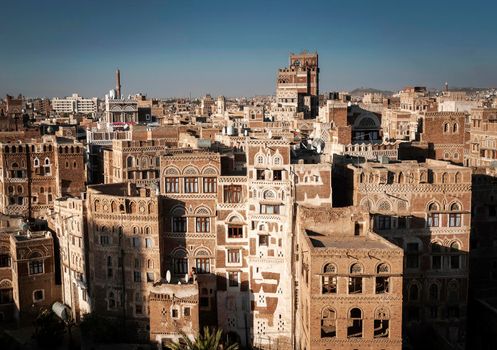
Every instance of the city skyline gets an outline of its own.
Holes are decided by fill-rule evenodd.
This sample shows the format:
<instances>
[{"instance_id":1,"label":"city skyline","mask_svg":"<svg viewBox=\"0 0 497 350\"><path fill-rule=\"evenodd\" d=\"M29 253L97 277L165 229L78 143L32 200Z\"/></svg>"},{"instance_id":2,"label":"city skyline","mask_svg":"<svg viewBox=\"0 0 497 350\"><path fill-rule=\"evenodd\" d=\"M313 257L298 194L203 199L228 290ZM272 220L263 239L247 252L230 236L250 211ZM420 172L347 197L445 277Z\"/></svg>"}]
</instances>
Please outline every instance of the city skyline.
<instances>
[{"instance_id":1,"label":"city skyline","mask_svg":"<svg viewBox=\"0 0 497 350\"><path fill-rule=\"evenodd\" d=\"M1 94L36 96L66 96L76 92L84 96L102 96L114 87L114 70L121 68L124 95L141 92L153 97L176 97L199 96L204 94L238 96L273 94L275 73L290 52L299 52L303 49L319 52L322 91L349 90L359 87L397 90L406 85L425 85L429 87L441 87L447 80L450 86L494 87L497 80L497 48L489 44L497 27L491 16L497 5L480 1L472 2L470 7L459 1L433 3L420 0L414 4L400 4L388 1L373 5L366 2L349 4L315 1L305 6L296 2L275 3L252 2L250 6L222 1L208 3L195 1L185 3L157 1L148 1L145 5L128 2L85 2L84 6L74 3L25 1L21 3L10 2L4 5L4 12L22 16L6 16L0 25L0 37L4 43L0 63L3 68L0 72ZM311 26L298 25L299 20L310 19Z\"/></svg>"}]
</instances>

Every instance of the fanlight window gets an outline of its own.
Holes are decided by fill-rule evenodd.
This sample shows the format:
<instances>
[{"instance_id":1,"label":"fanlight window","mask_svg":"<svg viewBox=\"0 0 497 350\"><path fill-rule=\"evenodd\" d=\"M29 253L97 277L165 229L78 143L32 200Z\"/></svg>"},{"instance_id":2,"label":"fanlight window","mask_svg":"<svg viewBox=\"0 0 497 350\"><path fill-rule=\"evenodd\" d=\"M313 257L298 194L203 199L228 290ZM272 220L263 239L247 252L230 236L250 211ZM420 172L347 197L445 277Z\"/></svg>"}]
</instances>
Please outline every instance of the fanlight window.
<instances>
[{"instance_id":1,"label":"fanlight window","mask_svg":"<svg viewBox=\"0 0 497 350\"><path fill-rule=\"evenodd\" d=\"M329 263L324 266L323 271L325 273L336 273L336 266L334 264L330 263Z\"/></svg>"}]
</instances>

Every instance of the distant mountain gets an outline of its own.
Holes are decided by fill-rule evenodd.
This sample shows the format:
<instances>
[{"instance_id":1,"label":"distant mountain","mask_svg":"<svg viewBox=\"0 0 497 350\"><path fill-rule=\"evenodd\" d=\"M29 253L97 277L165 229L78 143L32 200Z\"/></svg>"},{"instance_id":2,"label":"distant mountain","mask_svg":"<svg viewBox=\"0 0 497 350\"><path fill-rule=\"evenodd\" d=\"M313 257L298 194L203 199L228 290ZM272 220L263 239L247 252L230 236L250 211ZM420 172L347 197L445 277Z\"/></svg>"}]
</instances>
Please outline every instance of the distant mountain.
<instances>
[{"instance_id":1,"label":"distant mountain","mask_svg":"<svg viewBox=\"0 0 497 350\"><path fill-rule=\"evenodd\" d=\"M362 88L357 88L349 92L352 97L362 97L364 94L369 93L380 93L384 95L385 96L390 96L394 94L394 92L386 90L381 90L373 88L369 88L361 87Z\"/></svg>"}]
</instances>

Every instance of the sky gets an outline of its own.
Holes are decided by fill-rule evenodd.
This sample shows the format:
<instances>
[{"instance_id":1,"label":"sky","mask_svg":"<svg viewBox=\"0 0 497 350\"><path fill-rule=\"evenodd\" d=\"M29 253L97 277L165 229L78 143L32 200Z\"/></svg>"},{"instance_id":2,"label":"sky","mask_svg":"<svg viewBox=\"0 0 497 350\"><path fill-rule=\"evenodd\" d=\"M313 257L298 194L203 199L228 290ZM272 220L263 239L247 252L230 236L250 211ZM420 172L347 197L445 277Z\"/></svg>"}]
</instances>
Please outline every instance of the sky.
<instances>
[{"instance_id":1,"label":"sky","mask_svg":"<svg viewBox=\"0 0 497 350\"><path fill-rule=\"evenodd\" d=\"M133 0L11 0L3 2L0 17L0 96L23 94L30 97L66 96L75 93L88 97L103 96L115 86L115 69L120 68L124 94L144 93L151 97L173 97L200 96L208 93L233 97L274 94L277 69L287 66L289 53L304 50L319 52L320 91L340 91L363 87L397 90L406 85L420 85L437 88L448 82L450 86L496 87L497 83L497 1L421 0L414 1L366 0L299 0L249 0Z\"/></svg>"}]
</instances>

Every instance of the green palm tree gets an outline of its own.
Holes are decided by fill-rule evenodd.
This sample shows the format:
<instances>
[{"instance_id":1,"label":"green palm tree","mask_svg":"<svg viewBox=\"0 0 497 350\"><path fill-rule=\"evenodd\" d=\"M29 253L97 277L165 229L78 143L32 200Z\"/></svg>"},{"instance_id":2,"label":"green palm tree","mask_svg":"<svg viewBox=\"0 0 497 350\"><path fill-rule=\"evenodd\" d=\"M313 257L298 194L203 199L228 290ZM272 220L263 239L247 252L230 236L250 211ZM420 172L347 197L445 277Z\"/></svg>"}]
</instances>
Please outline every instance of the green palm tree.
<instances>
[{"instance_id":1,"label":"green palm tree","mask_svg":"<svg viewBox=\"0 0 497 350\"><path fill-rule=\"evenodd\" d=\"M222 338L223 334L222 330L220 329L213 331L208 327L204 327L203 331L195 336L194 340L191 340L182 330L180 333L180 337L179 341L169 344L168 347L172 350L238 350L240 346L236 343L230 344L229 345L224 343Z\"/></svg>"}]
</instances>

